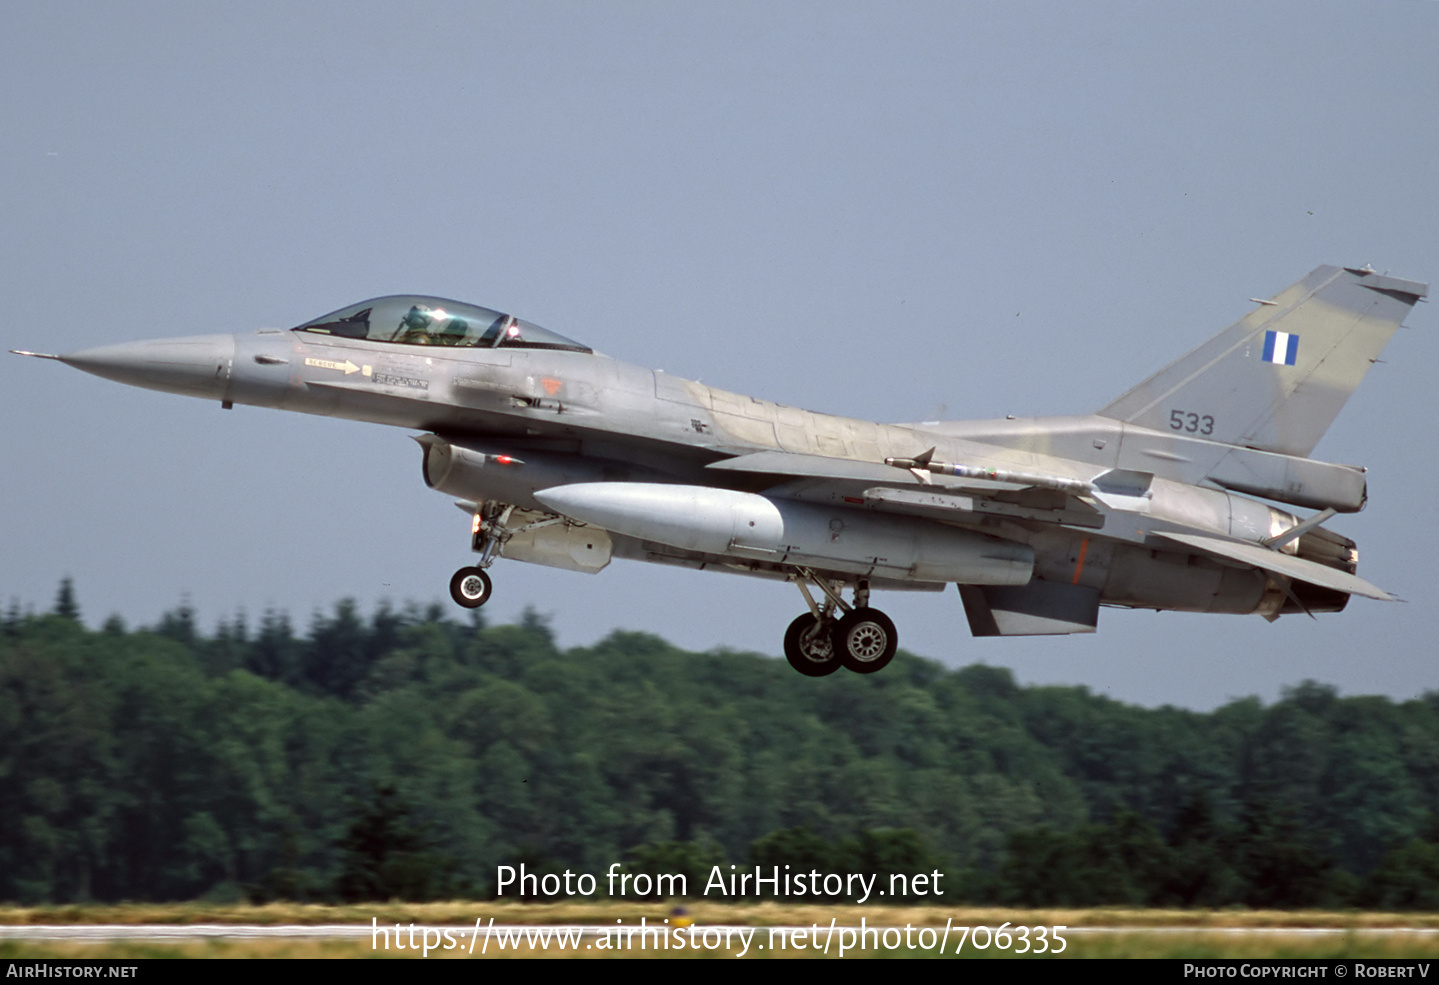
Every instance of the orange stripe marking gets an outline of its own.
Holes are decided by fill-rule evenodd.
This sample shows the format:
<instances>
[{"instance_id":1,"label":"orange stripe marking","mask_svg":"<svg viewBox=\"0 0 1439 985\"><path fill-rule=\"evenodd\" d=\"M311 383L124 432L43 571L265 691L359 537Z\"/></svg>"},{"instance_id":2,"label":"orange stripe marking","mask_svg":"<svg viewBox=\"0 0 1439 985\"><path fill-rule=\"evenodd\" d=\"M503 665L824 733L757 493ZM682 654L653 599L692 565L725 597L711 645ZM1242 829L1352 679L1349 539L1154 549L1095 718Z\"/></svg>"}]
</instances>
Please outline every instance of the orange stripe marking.
<instances>
[{"instance_id":1,"label":"orange stripe marking","mask_svg":"<svg viewBox=\"0 0 1439 985\"><path fill-rule=\"evenodd\" d=\"M1089 542L1088 537L1082 540L1080 550L1071 584L1077 585L1079 583Z\"/></svg>"}]
</instances>

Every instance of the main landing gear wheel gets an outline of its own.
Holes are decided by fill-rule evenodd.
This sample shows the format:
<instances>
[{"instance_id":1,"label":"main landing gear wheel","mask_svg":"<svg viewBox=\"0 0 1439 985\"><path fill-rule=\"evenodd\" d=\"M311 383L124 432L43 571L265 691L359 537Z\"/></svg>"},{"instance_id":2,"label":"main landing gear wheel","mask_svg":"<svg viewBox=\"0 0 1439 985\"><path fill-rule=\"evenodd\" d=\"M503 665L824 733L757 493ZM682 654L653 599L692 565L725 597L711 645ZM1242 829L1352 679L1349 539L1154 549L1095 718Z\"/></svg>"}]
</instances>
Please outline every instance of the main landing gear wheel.
<instances>
[{"instance_id":1,"label":"main landing gear wheel","mask_svg":"<svg viewBox=\"0 0 1439 985\"><path fill-rule=\"evenodd\" d=\"M839 655L835 651L831 630L833 623L828 620L822 622L810 613L804 613L792 622L785 633L784 642L784 651L789 664L797 671L805 676L818 677L829 675L837 670L841 663Z\"/></svg>"},{"instance_id":2,"label":"main landing gear wheel","mask_svg":"<svg viewBox=\"0 0 1439 985\"><path fill-rule=\"evenodd\" d=\"M484 605L489 599L492 593L492 581L483 569L476 567L464 567L455 572L450 582L450 592L454 601L461 606L473 609Z\"/></svg>"},{"instance_id":3,"label":"main landing gear wheel","mask_svg":"<svg viewBox=\"0 0 1439 985\"><path fill-rule=\"evenodd\" d=\"M845 668L856 673L869 674L879 671L890 663L897 651L897 632L892 620L877 609L863 607L853 609L840 619L833 632L833 648Z\"/></svg>"}]
</instances>

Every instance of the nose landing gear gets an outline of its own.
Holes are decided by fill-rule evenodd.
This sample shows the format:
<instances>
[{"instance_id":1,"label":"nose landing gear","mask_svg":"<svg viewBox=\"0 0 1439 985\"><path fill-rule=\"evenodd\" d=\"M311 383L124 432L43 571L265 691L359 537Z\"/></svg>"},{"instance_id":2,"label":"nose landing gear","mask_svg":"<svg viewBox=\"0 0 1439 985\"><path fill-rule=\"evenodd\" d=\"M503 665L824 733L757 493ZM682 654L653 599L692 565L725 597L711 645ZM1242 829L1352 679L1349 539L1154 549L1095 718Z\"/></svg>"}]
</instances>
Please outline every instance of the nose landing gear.
<instances>
[{"instance_id":1,"label":"nose landing gear","mask_svg":"<svg viewBox=\"0 0 1439 985\"><path fill-rule=\"evenodd\" d=\"M793 579L811 610L792 622L784 636L784 649L787 660L794 669L805 676L817 677L831 674L842 666L851 671L864 674L875 673L891 663L897 649L897 632L891 619L880 611L869 607L869 583L862 578L856 584L854 605L846 604L840 594L842 586L818 577L810 569L800 568ZM823 604L816 603L806 581L812 581L824 594ZM836 618L837 609L845 614Z\"/></svg>"},{"instance_id":2,"label":"nose landing gear","mask_svg":"<svg viewBox=\"0 0 1439 985\"><path fill-rule=\"evenodd\" d=\"M456 571L450 581L449 589L453 600L460 606L473 609L484 605L492 595L492 581L485 569L491 565L508 535L504 524L515 507L490 500L474 508L472 527L472 549L481 555L478 565L463 567Z\"/></svg>"}]
</instances>

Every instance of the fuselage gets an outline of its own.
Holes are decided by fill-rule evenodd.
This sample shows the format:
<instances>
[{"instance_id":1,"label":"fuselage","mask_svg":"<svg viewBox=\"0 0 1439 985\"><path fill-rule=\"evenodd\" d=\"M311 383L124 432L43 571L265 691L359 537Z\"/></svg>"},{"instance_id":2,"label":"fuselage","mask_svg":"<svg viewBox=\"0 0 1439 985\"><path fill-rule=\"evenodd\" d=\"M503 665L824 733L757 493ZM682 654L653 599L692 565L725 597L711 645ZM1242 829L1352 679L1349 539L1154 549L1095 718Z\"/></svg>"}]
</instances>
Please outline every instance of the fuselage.
<instances>
[{"instance_id":1,"label":"fuselage","mask_svg":"<svg viewBox=\"0 0 1439 985\"><path fill-rule=\"evenodd\" d=\"M883 424L804 410L721 390L580 349L446 346L352 338L298 329L139 343L89 351L98 355L147 346L151 357L142 379L132 369L99 373L126 382L221 401L365 421L427 432L426 479L436 488L471 500L498 499L528 510L545 510L535 491L578 482L650 482L725 488L813 506L858 529L879 521L863 494L871 480L817 480L709 467L740 456L771 452L871 464L933 448L946 460L1087 480L1119 463L1124 435L1116 430L1111 454L1092 439L1088 461L1065 456L1053 429L1034 429L1044 440L998 444L956 436L953 427ZM1158 531L1199 531L1258 542L1297 523L1292 514L1231 492L1156 477L1146 497L1127 510L1105 512L1085 525L1029 521L1050 511L1027 507L1021 495L1007 513L981 512L946 519L946 524L1030 548L1036 577L1096 589L1106 604L1216 612L1282 611L1287 601L1263 574L1153 543ZM782 576L787 563L694 549L671 558L621 534L616 555ZM945 584L879 567L871 572L885 588L939 589ZM525 461L522 470L474 467L475 460L508 455ZM1344 596L1310 593L1309 607L1341 608ZM450 467L457 456L470 461L463 477ZM840 578L858 573L852 563L831 572ZM170 377L154 368L156 361L175 367ZM78 353L74 365L98 371Z\"/></svg>"},{"instance_id":2,"label":"fuselage","mask_svg":"<svg viewBox=\"0 0 1439 985\"><path fill-rule=\"evenodd\" d=\"M1094 632L1101 605L1264 615L1342 610L1351 594L1387 600L1391 595L1358 577L1355 544L1324 526L1333 516L1362 509L1368 496L1364 469L1310 458L1314 447L1427 286L1364 268L1322 266L1091 415L890 425L818 413L722 390L609 358L572 339L494 309L438 298L397 294L356 303L290 329L138 342L48 357L123 383L215 400L365 421L418 431L423 478L471 514L470 547L480 558L452 575L449 592L458 605L478 608L492 596L489 569L500 557L594 574L618 557L784 579L798 586L807 607L783 636L786 659L803 675L880 671L897 652L896 628L869 600L873 589L937 590L956 584L974 636L1021 636ZM1318 511L1303 520L1267 501Z\"/></svg>"}]
</instances>

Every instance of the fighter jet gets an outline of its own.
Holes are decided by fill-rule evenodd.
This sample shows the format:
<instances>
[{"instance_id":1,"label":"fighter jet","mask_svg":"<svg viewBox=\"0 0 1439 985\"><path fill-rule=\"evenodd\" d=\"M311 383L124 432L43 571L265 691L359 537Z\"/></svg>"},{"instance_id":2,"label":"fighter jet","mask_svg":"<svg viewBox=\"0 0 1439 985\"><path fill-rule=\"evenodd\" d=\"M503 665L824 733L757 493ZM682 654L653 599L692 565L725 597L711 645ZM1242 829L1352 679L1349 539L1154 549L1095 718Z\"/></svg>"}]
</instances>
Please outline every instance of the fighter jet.
<instances>
[{"instance_id":1,"label":"fighter jet","mask_svg":"<svg viewBox=\"0 0 1439 985\"><path fill-rule=\"evenodd\" d=\"M870 600L877 590L941 591L954 584L975 637L1093 633L1101 606L1278 616L1341 611L1351 596L1392 597L1356 575L1356 543L1324 526L1337 514L1362 509L1367 499L1365 469L1311 459L1313 449L1427 285L1360 268L1322 267L1256 307L1236 323L1091 415L915 424L883 424L817 413L733 393L606 357L580 342L494 309L426 296L389 296L363 301L287 329L133 342L54 356L30 352L121 383L218 401L348 418L415 430L425 484L456 500L470 518L469 547L479 557L453 574L449 588L458 605L478 608L492 596L491 567L501 558L596 574L617 558L786 580L797 586L806 606L784 634L784 655L802 675L880 671L897 652L897 628Z\"/></svg>"}]
</instances>

